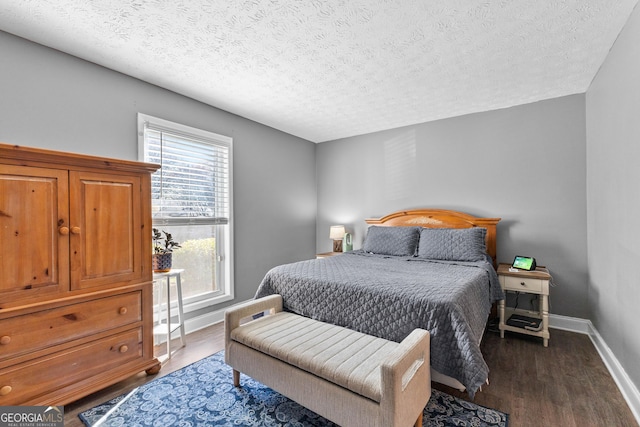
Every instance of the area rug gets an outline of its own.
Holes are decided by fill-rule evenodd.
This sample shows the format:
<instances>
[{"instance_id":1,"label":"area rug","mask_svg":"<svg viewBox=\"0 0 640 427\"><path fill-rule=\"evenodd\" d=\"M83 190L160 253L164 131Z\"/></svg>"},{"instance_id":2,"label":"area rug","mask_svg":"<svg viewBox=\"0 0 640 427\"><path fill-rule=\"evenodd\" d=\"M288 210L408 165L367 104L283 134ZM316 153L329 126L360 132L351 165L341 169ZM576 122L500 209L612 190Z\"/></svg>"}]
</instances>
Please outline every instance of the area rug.
<instances>
[{"instance_id":1,"label":"area rug","mask_svg":"<svg viewBox=\"0 0 640 427\"><path fill-rule=\"evenodd\" d=\"M172 373L168 374L78 415L88 427L148 427L260 426L281 427L327 427L336 425L256 381L246 376L241 377L242 388L233 387L231 368L224 363L224 352L219 352ZM509 424L507 414L456 398L434 389L430 400L425 408L423 426L437 426L441 427L456 426L498 426L505 427Z\"/></svg>"}]
</instances>

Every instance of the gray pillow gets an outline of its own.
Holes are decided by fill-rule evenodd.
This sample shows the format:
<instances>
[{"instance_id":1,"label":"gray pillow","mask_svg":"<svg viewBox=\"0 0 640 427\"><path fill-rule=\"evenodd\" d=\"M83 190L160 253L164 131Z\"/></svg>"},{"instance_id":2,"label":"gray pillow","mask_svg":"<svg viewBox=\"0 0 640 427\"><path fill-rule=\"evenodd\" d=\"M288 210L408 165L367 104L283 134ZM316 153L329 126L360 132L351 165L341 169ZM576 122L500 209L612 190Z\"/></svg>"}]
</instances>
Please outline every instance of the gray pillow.
<instances>
[{"instance_id":1,"label":"gray pillow","mask_svg":"<svg viewBox=\"0 0 640 427\"><path fill-rule=\"evenodd\" d=\"M486 229L481 227L472 227L474 228L456 229L449 229L425 228L421 230L418 251L418 257L423 258L439 260L456 261L477 261L486 260Z\"/></svg>"},{"instance_id":2,"label":"gray pillow","mask_svg":"<svg viewBox=\"0 0 640 427\"><path fill-rule=\"evenodd\" d=\"M403 256L414 256L416 252L420 235L421 227L406 227L400 226L396 227L378 226L371 226L368 230L363 246L363 250L370 253L386 255Z\"/></svg>"}]
</instances>

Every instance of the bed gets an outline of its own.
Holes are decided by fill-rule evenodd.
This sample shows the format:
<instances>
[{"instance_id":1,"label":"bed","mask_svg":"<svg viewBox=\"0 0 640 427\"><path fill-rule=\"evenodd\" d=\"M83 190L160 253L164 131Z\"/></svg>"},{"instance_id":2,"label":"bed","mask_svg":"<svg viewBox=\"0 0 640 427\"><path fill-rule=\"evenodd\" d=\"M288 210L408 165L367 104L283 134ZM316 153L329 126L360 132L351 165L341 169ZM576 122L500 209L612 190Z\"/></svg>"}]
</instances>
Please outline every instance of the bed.
<instances>
[{"instance_id":1,"label":"bed","mask_svg":"<svg viewBox=\"0 0 640 427\"><path fill-rule=\"evenodd\" d=\"M488 379L488 368L480 350L480 343L493 302L503 297L496 273L496 228L499 218L480 218L457 211L433 209L421 209L396 212L378 219L366 219L369 226L362 248L336 256L293 263L275 267L267 273L258 288L256 298L274 294L282 295L285 309L314 319L350 328L364 333L399 342L418 326L431 332L431 356L432 380L467 391L471 398Z\"/></svg>"}]
</instances>

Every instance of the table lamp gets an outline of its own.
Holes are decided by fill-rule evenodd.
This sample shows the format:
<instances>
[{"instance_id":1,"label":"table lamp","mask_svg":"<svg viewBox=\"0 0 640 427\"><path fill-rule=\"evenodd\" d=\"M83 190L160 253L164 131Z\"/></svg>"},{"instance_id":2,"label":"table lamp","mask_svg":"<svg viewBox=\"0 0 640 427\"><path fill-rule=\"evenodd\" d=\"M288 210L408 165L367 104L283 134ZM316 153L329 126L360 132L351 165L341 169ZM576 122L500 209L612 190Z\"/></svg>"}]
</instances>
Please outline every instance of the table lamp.
<instances>
[{"instance_id":1,"label":"table lamp","mask_svg":"<svg viewBox=\"0 0 640 427\"><path fill-rule=\"evenodd\" d=\"M342 225L335 225L330 227L330 237L333 241L333 252L342 252L342 240L345 234L345 227Z\"/></svg>"}]
</instances>

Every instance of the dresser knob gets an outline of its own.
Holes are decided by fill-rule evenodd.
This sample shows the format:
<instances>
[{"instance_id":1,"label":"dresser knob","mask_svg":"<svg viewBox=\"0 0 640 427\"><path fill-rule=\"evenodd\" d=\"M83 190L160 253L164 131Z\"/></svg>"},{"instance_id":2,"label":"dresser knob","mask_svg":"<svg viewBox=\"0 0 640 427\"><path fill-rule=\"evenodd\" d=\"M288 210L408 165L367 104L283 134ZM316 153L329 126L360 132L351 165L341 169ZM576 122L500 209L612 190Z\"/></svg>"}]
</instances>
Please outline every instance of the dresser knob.
<instances>
[{"instance_id":1,"label":"dresser knob","mask_svg":"<svg viewBox=\"0 0 640 427\"><path fill-rule=\"evenodd\" d=\"M11 341L11 337L9 336L3 336L1 337L0 338L0 345L8 345Z\"/></svg>"},{"instance_id":2,"label":"dresser knob","mask_svg":"<svg viewBox=\"0 0 640 427\"><path fill-rule=\"evenodd\" d=\"M80 234L81 230L80 227L74 226L75 227L71 227L71 233L76 235Z\"/></svg>"},{"instance_id":3,"label":"dresser knob","mask_svg":"<svg viewBox=\"0 0 640 427\"><path fill-rule=\"evenodd\" d=\"M119 314L123 315L127 313L127 311L128 311L126 307L121 307L119 310Z\"/></svg>"},{"instance_id":4,"label":"dresser knob","mask_svg":"<svg viewBox=\"0 0 640 427\"><path fill-rule=\"evenodd\" d=\"M126 353L128 351L128 347L127 345L123 345L119 348L119 352L122 353Z\"/></svg>"},{"instance_id":5,"label":"dresser knob","mask_svg":"<svg viewBox=\"0 0 640 427\"><path fill-rule=\"evenodd\" d=\"M68 235L70 231L68 227L60 227L59 230L59 234L64 235Z\"/></svg>"},{"instance_id":6,"label":"dresser knob","mask_svg":"<svg viewBox=\"0 0 640 427\"><path fill-rule=\"evenodd\" d=\"M521 282L521 284L520 282L521 286L526 286L525 282Z\"/></svg>"},{"instance_id":7,"label":"dresser knob","mask_svg":"<svg viewBox=\"0 0 640 427\"><path fill-rule=\"evenodd\" d=\"M12 390L12 387L7 385L0 388L0 396L5 396L9 394Z\"/></svg>"}]
</instances>

